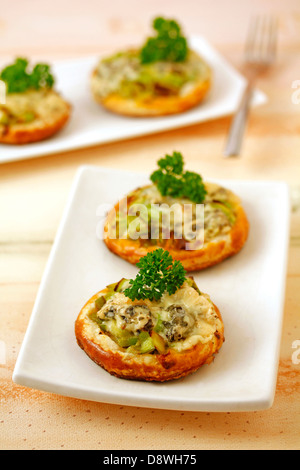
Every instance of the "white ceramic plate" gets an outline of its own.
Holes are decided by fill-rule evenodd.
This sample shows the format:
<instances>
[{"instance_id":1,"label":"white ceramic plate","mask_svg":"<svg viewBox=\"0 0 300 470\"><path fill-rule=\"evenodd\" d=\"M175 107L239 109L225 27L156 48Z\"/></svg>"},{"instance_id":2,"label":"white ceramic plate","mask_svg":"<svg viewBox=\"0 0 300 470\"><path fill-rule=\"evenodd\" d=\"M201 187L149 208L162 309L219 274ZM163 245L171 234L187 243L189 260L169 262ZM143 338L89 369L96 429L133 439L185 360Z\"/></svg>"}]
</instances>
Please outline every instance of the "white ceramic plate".
<instances>
[{"instance_id":1,"label":"white ceramic plate","mask_svg":"<svg viewBox=\"0 0 300 470\"><path fill-rule=\"evenodd\" d=\"M281 182L239 181L218 181L233 190L241 197L251 225L250 236L242 251L237 255L210 269L194 274L195 279L202 291L208 293L219 308L224 320L226 341L212 364L201 368L195 373L183 379L163 384L146 383L119 379L112 376L90 360L77 344L74 334L74 322L81 308L90 297L110 283L115 282L123 277L134 278L138 269L111 253L97 234L103 223L103 204L112 204L129 191L149 181L146 175L103 169L95 167L82 167L78 172L45 272L30 321L14 371L13 380L18 384L62 395L101 402L157 408L202 411L237 411L266 409L272 405L276 381L284 298L289 225L289 202L287 186Z\"/></svg>"},{"instance_id":2,"label":"white ceramic plate","mask_svg":"<svg viewBox=\"0 0 300 470\"><path fill-rule=\"evenodd\" d=\"M89 79L93 69L99 60L99 56L53 63L53 71L56 78L56 87L73 106L73 111L70 122L60 133L47 140L41 142L19 146L0 145L0 163L58 153L86 147L163 131L185 126L221 117L234 112L245 85L245 79L212 48L203 38L197 37L191 39L191 46L201 54L212 67L214 78L212 90L204 103L189 111L178 115L155 118L132 118L119 116L106 111L93 101L89 86ZM253 105L259 105L266 101L265 95L257 89L253 97Z\"/></svg>"}]
</instances>

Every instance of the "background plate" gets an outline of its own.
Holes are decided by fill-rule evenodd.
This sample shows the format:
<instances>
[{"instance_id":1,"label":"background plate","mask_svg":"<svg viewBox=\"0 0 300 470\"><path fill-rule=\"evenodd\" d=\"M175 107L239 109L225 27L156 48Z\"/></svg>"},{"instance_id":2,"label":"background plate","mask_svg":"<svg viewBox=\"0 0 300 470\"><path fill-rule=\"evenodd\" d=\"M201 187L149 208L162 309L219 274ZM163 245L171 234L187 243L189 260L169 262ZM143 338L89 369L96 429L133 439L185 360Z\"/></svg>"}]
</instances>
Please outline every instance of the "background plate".
<instances>
[{"instance_id":1,"label":"background plate","mask_svg":"<svg viewBox=\"0 0 300 470\"><path fill-rule=\"evenodd\" d=\"M201 37L193 37L190 42L192 47L200 53L212 67L213 73L213 84L212 89L205 102L191 110L177 115L153 118L133 118L120 116L110 113L93 101L89 85L89 78L100 57L90 57L53 63L52 67L56 80L56 88L73 105L73 112L69 123L60 133L45 141L20 146L0 145L0 163L52 154L135 137L181 127L217 118L233 113L237 106L240 97L245 85L245 79L229 64ZM256 89L253 96L253 105L258 105L266 102L266 96Z\"/></svg>"},{"instance_id":2,"label":"background plate","mask_svg":"<svg viewBox=\"0 0 300 470\"><path fill-rule=\"evenodd\" d=\"M13 375L14 382L33 388L68 396L101 402L157 408L199 411L249 411L269 408L273 402L276 382L285 289L286 264L289 230L289 201L287 185L283 182L243 181L216 181L237 193L241 198L250 222L250 236L243 250L237 255L212 268L194 274L195 279L202 291L208 293L219 308L224 320L226 341L212 364L183 379L163 384L147 383L123 380L112 376L90 360L77 344L74 333L74 323L81 308L90 297L108 284L116 281L123 277L134 278L138 269L111 253L97 234L101 232L104 210L129 191L149 181L148 176L86 166L79 169L39 290L28 328L20 351Z\"/></svg>"}]
</instances>

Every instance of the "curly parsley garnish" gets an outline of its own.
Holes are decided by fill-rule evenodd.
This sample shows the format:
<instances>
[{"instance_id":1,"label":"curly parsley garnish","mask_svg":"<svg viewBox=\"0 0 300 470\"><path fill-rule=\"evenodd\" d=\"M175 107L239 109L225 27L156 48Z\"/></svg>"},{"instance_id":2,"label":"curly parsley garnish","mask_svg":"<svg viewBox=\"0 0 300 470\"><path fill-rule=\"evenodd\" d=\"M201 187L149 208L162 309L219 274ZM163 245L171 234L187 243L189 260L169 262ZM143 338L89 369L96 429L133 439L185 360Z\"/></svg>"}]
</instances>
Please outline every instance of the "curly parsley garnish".
<instances>
[{"instance_id":1,"label":"curly parsley garnish","mask_svg":"<svg viewBox=\"0 0 300 470\"><path fill-rule=\"evenodd\" d=\"M124 290L124 294L133 301L134 300L146 299L158 301L166 291L170 295L174 294L183 284L186 278L186 273L183 266L180 261L177 260L173 261L173 259L169 252L159 248L140 259L136 266L140 268L135 280L130 280L131 286Z\"/></svg>"},{"instance_id":2,"label":"curly parsley garnish","mask_svg":"<svg viewBox=\"0 0 300 470\"><path fill-rule=\"evenodd\" d=\"M167 20L161 17L157 17L153 22L153 27L157 33L156 37L152 37L147 40L140 53L140 59L142 64L152 63L154 62L161 61L182 62L187 58L188 48L186 37L182 36L180 27L175 20Z\"/></svg>"},{"instance_id":3,"label":"curly parsley garnish","mask_svg":"<svg viewBox=\"0 0 300 470\"><path fill-rule=\"evenodd\" d=\"M171 196L177 198L185 197L196 203L202 203L204 200L207 192L201 176L195 172L183 171L184 165L182 154L178 152L174 151L172 155L167 155L158 161L159 169L153 172L150 178L153 183L155 183L162 196Z\"/></svg>"},{"instance_id":4,"label":"curly parsley garnish","mask_svg":"<svg viewBox=\"0 0 300 470\"><path fill-rule=\"evenodd\" d=\"M38 90L42 88L52 88L54 84L54 78L50 72L50 66L42 63L36 64L32 70L28 70L28 61L23 58L17 58L13 64L6 67L1 71L0 78L6 83L7 89L7 93L21 93L31 89Z\"/></svg>"}]
</instances>

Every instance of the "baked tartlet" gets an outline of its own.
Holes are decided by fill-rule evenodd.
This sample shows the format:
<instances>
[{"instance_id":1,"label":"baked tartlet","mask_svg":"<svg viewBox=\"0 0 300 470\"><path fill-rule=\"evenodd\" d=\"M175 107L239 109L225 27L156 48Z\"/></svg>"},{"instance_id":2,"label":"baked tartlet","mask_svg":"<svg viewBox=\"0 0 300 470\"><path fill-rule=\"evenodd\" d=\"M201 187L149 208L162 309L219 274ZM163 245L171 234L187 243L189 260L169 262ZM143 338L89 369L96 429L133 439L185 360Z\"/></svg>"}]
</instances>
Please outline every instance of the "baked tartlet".
<instances>
[{"instance_id":1,"label":"baked tartlet","mask_svg":"<svg viewBox=\"0 0 300 470\"><path fill-rule=\"evenodd\" d=\"M160 187L160 181L135 189L115 205L108 213L104 228L104 241L110 251L131 263L136 264L140 258L159 247L168 250L173 258L180 261L187 271L195 271L210 267L234 255L240 251L247 240L249 229L249 223L239 197L230 190L215 183L196 180L187 181L188 188L194 189L198 184L202 186L202 200L200 205L192 200L193 194L189 197L182 195L169 195L172 183L166 174L166 192L162 191ZM177 219L173 217L171 211L173 207L179 208L179 215L184 213L186 207L190 208L189 226L185 227L186 220L183 215ZM162 218L166 208L170 208L170 219ZM131 230L132 226L140 228L138 234ZM199 234L193 228L200 224ZM175 186L179 180L175 174ZM198 216L197 211L200 206L202 210ZM169 226L165 225L165 220L170 221ZM150 178L155 180L155 171ZM175 153L178 158L182 158L181 154ZM190 176L196 174L188 172Z\"/></svg>"},{"instance_id":2,"label":"baked tartlet","mask_svg":"<svg viewBox=\"0 0 300 470\"><path fill-rule=\"evenodd\" d=\"M188 47L186 39L181 34L178 24L174 21L157 18L153 23L157 33L157 37L151 38L140 48L124 50L105 58L101 59L91 75L91 88L94 99L105 108L115 113L129 116L146 117L167 115L180 113L192 108L203 101L211 87L212 77L212 72L210 67L202 57Z\"/></svg>"},{"instance_id":3,"label":"baked tartlet","mask_svg":"<svg viewBox=\"0 0 300 470\"><path fill-rule=\"evenodd\" d=\"M6 84L7 90L6 95L5 104L0 104L0 143L11 144L25 144L40 141L51 137L63 128L69 120L71 112L71 106L54 88L54 79L50 72L49 66L44 64L39 64L35 66L32 72L28 72L28 62L24 59L17 59L14 64L5 68L1 73L0 77Z\"/></svg>"},{"instance_id":4,"label":"baked tartlet","mask_svg":"<svg viewBox=\"0 0 300 470\"><path fill-rule=\"evenodd\" d=\"M133 300L126 295L131 286L130 280L125 279L107 287L96 294L84 305L75 322L75 332L77 343L92 360L112 375L126 379L162 382L183 377L199 369L202 365L211 363L224 342L224 327L220 312L208 295L200 292L192 277L186 277L172 295L165 290L159 299L140 298ZM156 249L155 256L159 258L170 254ZM156 275L160 276L157 269Z\"/></svg>"}]
</instances>

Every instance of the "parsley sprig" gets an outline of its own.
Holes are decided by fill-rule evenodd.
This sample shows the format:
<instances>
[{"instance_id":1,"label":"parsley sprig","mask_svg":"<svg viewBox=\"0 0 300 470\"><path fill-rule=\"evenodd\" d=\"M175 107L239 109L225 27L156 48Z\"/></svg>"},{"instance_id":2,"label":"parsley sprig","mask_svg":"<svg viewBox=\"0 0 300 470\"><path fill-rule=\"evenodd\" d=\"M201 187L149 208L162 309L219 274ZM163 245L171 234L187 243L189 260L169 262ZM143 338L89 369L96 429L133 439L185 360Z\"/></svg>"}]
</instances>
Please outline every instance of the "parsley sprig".
<instances>
[{"instance_id":1,"label":"parsley sprig","mask_svg":"<svg viewBox=\"0 0 300 470\"><path fill-rule=\"evenodd\" d=\"M157 35L148 39L142 48L140 54L141 63L145 64L160 61L182 62L186 59L188 51L187 39L181 34L181 28L175 20L168 20L158 16L153 22L153 27L156 31Z\"/></svg>"},{"instance_id":2,"label":"parsley sprig","mask_svg":"<svg viewBox=\"0 0 300 470\"><path fill-rule=\"evenodd\" d=\"M180 261L177 260L173 261L173 259L169 252L160 248L149 253L141 259L137 264L139 271L135 279L130 281L130 287L124 290L124 294L133 301L134 300L146 299L158 301L166 291L170 295L174 294L182 285L186 278L186 273L183 266Z\"/></svg>"},{"instance_id":3,"label":"parsley sprig","mask_svg":"<svg viewBox=\"0 0 300 470\"><path fill-rule=\"evenodd\" d=\"M38 90L42 88L52 88L54 84L54 78L50 71L50 66L46 64L40 63L36 64L31 71L28 68L28 61L23 58L17 58L13 64L9 65L2 70L0 77L6 84L7 88L7 93L21 93L31 89Z\"/></svg>"},{"instance_id":4,"label":"parsley sprig","mask_svg":"<svg viewBox=\"0 0 300 470\"><path fill-rule=\"evenodd\" d=\"M167 155L159 160L158 161L159 169L153 172L150 177L151 181L155 183L162 196L171 196L176 198L185 197L196 203L201 203L205 200L206 190L201 176L194 172L184 171L184 161L181 153L174 151L172 155Z\"/></svg>"}]
</instances>

